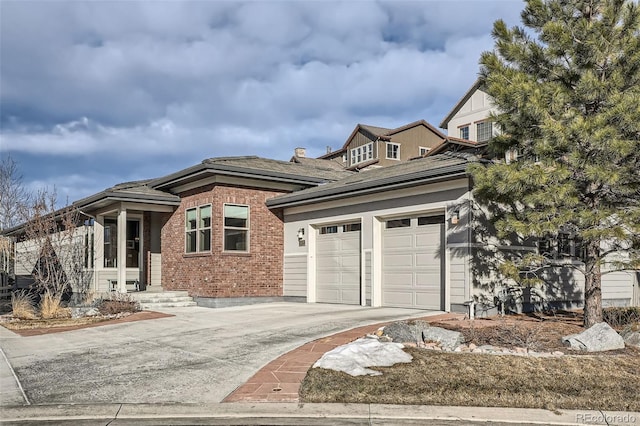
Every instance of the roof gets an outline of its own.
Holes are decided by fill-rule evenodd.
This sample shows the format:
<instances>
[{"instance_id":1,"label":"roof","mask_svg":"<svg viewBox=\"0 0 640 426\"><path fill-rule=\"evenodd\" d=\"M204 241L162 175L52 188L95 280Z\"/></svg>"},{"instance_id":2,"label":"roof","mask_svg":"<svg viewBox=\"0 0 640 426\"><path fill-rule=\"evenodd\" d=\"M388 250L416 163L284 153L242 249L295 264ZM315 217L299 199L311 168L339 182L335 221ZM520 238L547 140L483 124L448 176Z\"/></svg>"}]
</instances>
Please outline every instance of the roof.
<instances>
[{"instance_id":1,"label":"roof","mask_svg":"<svg viewBox=\"0 0 640 426\"><path fill-rule=\"evenodd\" d=\"M445 129L447 128L449 122L453 117L460 109L471 97L475 91L479 89L482 85L480 79L477 79L471 87L463 96L454 106L450 112L448 113L438 127Z\"/></svg>"},{"instance_id":2,"label":"roof","mask_svg":"<svg viewBox=\"0 0 640 426\"><path fill-rule=\"evenodd\" d=\"M271 208L279 208L313 203L344 198L412 186L425 183L445 180L466 176L466 169L469 163L479 161L475 155L459 153L446 153L438 155L400 163L392 166L373 169L347 177L338 181L296 192L279 196L268 200L266 205Z\"/></svg>"},{"instance_id":3,"label":"roof","mask_svg":"<svg viewBox=\"0 0 640 426\"><path fill-rule=\"evenodd\" d=\"M432 149L425 154L425 156L432 156L443 153L448 150L451 151L457 151L461 149L468 148L482 148L487 146L489 144L486 142L478 142L470 140L453 137L448 137L445 141Z\"/></svg>"},{"instance_id":4,"label":"roof","mask_svg":"<svg viewBox=\"0 0 640 426\"><path fill-rule=\"evenodd\" d=\"M290 161L300 164L320 168L330 168L336 170L345 170L345 167L336 161L328 160L329 159L315 158L293 156Z\"/></svg>"},{"instance_id":5,"label":"roof","mask_svg":"<svg viewBox=\"0 0 640 426\"><path fill-rule=\"evenodd\" d=\"M155 190L148 185L152 180L145 180L121 183L100 192L74 202L72 205L80 209L90 207L100 202L110 201L123 201L142 202L156 204L175 205L179 205L181 199L177 196L163 191Z\"/></svg>"},{"instance_id":6,"label":"roof","mask_svg":"<svg viewBox=\"0 0 640 426\"><path fill-rule=\"evenodd\" d=\"M343 178L353 173L343 169L337 170L331 165L318 162L314 164L304 164L263 158L255 156L243 156L239 157L221 157L206 159L199 164L154 180L150 183L151 187L156 189L172 187L183 183L197 181L203 176L213 174L246 177L264 180L313 185Z\"/></svg>"}]
</instances>

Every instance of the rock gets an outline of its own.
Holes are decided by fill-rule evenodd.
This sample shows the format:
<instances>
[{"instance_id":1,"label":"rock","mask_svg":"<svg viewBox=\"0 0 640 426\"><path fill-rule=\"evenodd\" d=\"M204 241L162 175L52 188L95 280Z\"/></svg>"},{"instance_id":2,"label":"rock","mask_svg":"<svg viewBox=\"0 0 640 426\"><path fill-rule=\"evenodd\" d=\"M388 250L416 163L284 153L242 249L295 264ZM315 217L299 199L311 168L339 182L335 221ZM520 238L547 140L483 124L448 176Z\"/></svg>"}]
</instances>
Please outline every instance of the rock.
<instances>
[{"instance_id":1,"label":"rock","mask_svg":"<svg viewBox=\"0 0 640 426\"><path fill-rule=\"evenodd\" d=\"M361 338L348 344L340 346L324 354L313 366L315 368L322 368L345 372L353 376L370 375L381 375L381 372L366 368L373 366L389 366L399 363L406 363L411 362L412 356L402 350L403 346L402 344L390 342L385 343L375 339L369 339Z\"/></svg>"},{"instance_id":2,"label":"rock","mask_svg":"<svg viewBox=\"0 0 640 426\"><path fill-rule=\"evenodd\" d=\"M471 351L472 350L477 348L477 345L473 343L469 343L468 347Z\"/></svg>"},{"instance_id":3,"label":"rock","mask_svg":"<svg viewBox=\"0 0 640 426\"><path fill-rule=\"evenodd\" d=\"M97 316L101 315L99 311L95 308L93 307L72 307L68 309L70 309L72 318L90 317Z\"/></svg>"},{"instance_id":4,"label":"rock","mask_svg":"<svg viewBox=\"0 0 640 426\"><path fill-rule=\"evenodd\" d=\"M578 350L592 352L597 352L620 349L624 349L625 343L623 338L605 322L601 322L584 331L584 332L563 337L562 340L563 344L573 349Z\"/></svg>"},{"instance_id":5,"label":"rock","mask_svg":"<svg viewBox=\"0 0 640 426\"><path fill-rule=\"evenodd\" d=\"M423 341L422 334L424 330L430 328L429 322L418 320L414 321L400 321L392 323L384 327L384 334L390 338L395 342L401 343L410 342L415 343Z\"/></svg>"},{"instance_id":6,"label":"rock","mask_svg":"<svg viewBox=\"0 0 640 426\"><path fill-rule=\"evenodd\" d=\"M564 356L564 353L560 351L555 351L551 354L554 356Z\"/></svg>"},{"instance_id":7,"label":"rock","mask_svg":"<svg viewBox=\"0 0 640 426\"><path fill-rule=\"evenodd\" d=\"M632 327L626 327L620 334L624 341L627 345L634 346L640 348L640 330L636 330L634 331Z\"/></svg>"},{"instance_id":8,"label":"rock","mask_svg":"<svg viewBox=\"0 0 640 426\"><path fill-rule=\"evenodd\" d=\"M422 339L426 342L438 342L441 348L447 350L452 350L464 342L464 338L462 333L445 329L438 327L430 327L422 331Z\"/></svg>"}]
</instances>

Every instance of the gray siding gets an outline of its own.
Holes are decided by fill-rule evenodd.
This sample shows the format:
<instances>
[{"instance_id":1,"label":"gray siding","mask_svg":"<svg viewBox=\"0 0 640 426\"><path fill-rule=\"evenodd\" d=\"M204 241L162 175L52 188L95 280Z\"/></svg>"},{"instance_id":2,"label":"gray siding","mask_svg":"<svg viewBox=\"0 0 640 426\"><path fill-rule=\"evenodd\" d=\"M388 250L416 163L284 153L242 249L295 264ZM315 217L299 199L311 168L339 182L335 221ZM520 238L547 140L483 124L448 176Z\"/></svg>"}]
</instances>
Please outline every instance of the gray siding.
<instances>
[{"instance_id":1,"label":"gray siding","mask_svg":"<svg viewBox=\"0 0 640 426\"><path fill-rule=\"evenodd\" d=\"M298 296L307 297L307 255L289 255L285 254L284 259L284 272L283 295L286 296Z\"/></svg>"},{"instance_id":2,"label":"gray siding","mask_svg":"<svg viewBox=\"0 0 640 426\"><path fill-rule=\"evenodd\" d=\"M633 304L633 294L634 278L632 272L613 272L602 276L602 290L603 306L628 306Z\"/></svg>"},{"instance_id":3,"label":"gray siding","mask_svg":"<svg viewBox=\"0 0 640 426\"><path fill-rule=\"evenodd\" d=\"M465 292L467 287L466 285L468 269L467 260L467 256L463 254L461 249L457 249L459 255L451 257L450 268L450 300L451 304L460 304L469 300L470 295Z\"/></svg>"}]
</instances>

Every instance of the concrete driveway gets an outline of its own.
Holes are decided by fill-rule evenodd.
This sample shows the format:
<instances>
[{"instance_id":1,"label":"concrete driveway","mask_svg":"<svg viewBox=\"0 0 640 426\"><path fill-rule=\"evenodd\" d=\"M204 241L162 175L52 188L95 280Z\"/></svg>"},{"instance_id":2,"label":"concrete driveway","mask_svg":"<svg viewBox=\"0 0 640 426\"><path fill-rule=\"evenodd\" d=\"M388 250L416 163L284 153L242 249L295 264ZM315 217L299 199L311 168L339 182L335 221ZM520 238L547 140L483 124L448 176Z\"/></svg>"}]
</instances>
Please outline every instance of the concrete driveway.
<instances>
[{"instance_id":1,"label":"concrete driveway","mask_svg":"<svg viewBox=\"0 0 640 426\"><path fill-rule=\"evenodd\" d=\"M269 361L309 341L351 328L374 323L430 315L429 311L393 308L370 308L342 305L287 303L274 303L218 309L200 308L174 308L161 310L176 316L167 318L104 326L33 337L21 337L6 331L0 333L0 343L4 356L0 355L0 369L3 390L0 394L0 405L28 404L131 403L218 403ZM14 368L17 384L7 362Z\"/></svg>"}]
</instances>

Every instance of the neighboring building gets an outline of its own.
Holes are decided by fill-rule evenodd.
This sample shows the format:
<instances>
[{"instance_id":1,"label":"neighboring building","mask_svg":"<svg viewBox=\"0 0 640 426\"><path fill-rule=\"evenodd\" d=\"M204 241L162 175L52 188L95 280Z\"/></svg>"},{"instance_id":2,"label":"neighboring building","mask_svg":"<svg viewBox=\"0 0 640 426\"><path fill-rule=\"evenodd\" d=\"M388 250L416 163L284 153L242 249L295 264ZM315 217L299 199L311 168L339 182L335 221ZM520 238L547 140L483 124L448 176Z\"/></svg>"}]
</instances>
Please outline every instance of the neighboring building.
<instances>
[{"instance_id":1,"label":"neighboring building","mask_svg":"<svg viewBox=\"0 0 640 426\"><path fill-rule=\"evenodd\" d=\"M482 89L480 81L478 79L455 105L440 124L440 128L446 129L449 137L484 143L488 142L495 134L496 130L494 125L489 119L491 114L497 111L493 105L490 98Z\"/></svg>"},{"instance_id":2,"label":"neighboring building","mask_svg":"<svg viewBox=\"0 0 640 426\"><path fill-rule=\"evenodd\" d=\"M367 125L358 124L350 135L341 149L326 154L318 158L336 162L348 170L359 170L367 168L382 167L398 164L400 162L425 155L432 149L445 141L446 136L423 119L397 128L391 129Z\"/></svg>"}]
</instances>

